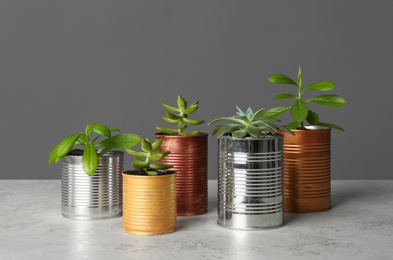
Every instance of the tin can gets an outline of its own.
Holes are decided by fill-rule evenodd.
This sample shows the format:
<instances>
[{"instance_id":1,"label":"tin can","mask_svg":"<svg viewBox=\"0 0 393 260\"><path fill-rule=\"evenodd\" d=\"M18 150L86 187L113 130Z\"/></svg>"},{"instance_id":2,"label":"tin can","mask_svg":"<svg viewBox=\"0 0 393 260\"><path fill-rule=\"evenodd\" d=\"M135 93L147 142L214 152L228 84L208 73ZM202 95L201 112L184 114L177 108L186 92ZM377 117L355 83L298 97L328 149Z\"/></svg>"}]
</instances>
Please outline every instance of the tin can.
<instances>
[{"instance_id":1,"label":"tin can","mask_svg":"<svg viewBox=\"0 0 393 260\"><path fill-rule=\"evenodd\" d=\"M122 174L124 162L124 153L121 151L111 151L98 158L98 166L96 171L92 176L88 176L84 171L82 167L82 152L78 151L73 151L65 156L62 163L61 184L62 214L64 217L76 220L91 220L113 218L122 216Z\"/></svg>"},{"instance_id":2,"label":"tin can","mask_svg":"<svg viewBox=\"0 0 393 260\"><path fill-rule=\"evenodd\" d=\"M282 151L283 145L282 141L283 137L280 133L275 135L257 139L253 138L244 138L240 139L227 136L219 137L218 143L218 224L225 227L236 229L269 229L284 226L283 211L282 182Z\"/></svg>"}]
</instances>

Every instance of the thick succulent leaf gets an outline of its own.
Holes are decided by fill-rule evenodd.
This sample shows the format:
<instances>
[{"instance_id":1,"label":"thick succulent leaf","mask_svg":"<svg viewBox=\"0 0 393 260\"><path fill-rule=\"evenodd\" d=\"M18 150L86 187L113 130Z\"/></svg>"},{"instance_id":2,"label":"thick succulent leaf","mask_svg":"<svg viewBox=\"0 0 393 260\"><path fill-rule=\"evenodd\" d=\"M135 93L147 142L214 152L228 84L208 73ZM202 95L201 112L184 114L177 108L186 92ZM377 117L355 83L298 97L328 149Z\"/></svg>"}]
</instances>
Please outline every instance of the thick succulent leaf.
<instances>
[{"instance_id":1,"label":"thick succulent leaf","mask_svg":"<svg viewBox=\"0 0 393 260\"><path fill-rule=\"evenodd\" d=\"M146 171L149 176L157 176L158 174L158 172L157 171L153 171L149 170L150 171Z\"/></svg>"},{"instance_id":2,"label":"thick succulent leaf","mask_svg":"<svg viewBox=\"0 0 393 260\"><path fill-rule=\"evenodd\" d=\"M187 103L185 99L180 95L178 95L177 102L178 108L181 110L185 110L187 106Z\"/></svg>"},{"instance_id":3,"label":"thick succulent leaf","mask_svg":"<svg viewBox=\"0 0 393 260\"><path fill-rule=\"evenodd\" d=\"M251 119L254 113L253 112L251 108L249 106L248 109L246 111L246 115L247 119Z\"/></svg>"},{"instance_id":4,"label":"thick succulent leaf","mask_svg":"<svg viewBox=\"0 0 393 260\"><path fill-rule=\"evenodd\" d=\"M346 103L345 99L337 95L331 94L327 94L329 95L322 95L313 97L306 101L307 102L313 102L322 105L330 107L340 107L346 104Z\"/></svg>"},{"instance_id":5,"label":"thick succulent leaf","mask_svg":"<svg viewBox=\"0 0 393 260\"><path fill-rule=\"evenodd\" d=\"M180 118L180 116L174 114L169 112L166 112L166 116L171 119L175 120Z\"/></svg>"},{"instance_id":6,"label":"thick succulent leaf","mask_svg":"<svg viewBox=\"0 0 393 260\"><path fill-rule=\"evenodd\" d=\"M126 152L136 157L146 157L147 153L143 152L136 151L129 148L125 148Z\"/></svg>"},{"instance_id":7,"label":"thick succulent leaf","mask_svg":"<svg viewBox=\"0 0 393 260\"><path fill-rule=\"evenodd\" d=\"M247 131L249 135L255 138L259 138L261 133L261 131L259 127L250 125L246 127L246 131Z\"/></svg>"},{"instance_id":8,"label":"thick succulent leaf","mask_svg":"<svg viewBox=\"0 0 393 260\"><path fill-rule=\"evenodd\" d=\"M98 164L98 158L96 149L93 143L89 142L86 147L83 153L82 158L82 166L87 175L92 176L95 172L97 168Z\"/></svg>"},{"instance_id":9,"label":"thick succulent leaf","mask_svg":"<svg viewBox=\"0 0 393 260\"><path fill-rule=\"evenodd\" d=\"M173 165L167 164L151 164L150 167L151 169L156 170L163 170L168 169L173 167Z\"/></svg>"},{"instance_id":10,"label":"thick succulent leaf","mask_svg":"<svg viewBox=\"0 0 393 260\"><path fill-rule=\"evenodd\" d=\"M163 116L162 119L167 122L173 124L177 124L181 121L178 119L171 119L167 117Z\"/></svg>"},{"instance_id":11,"label":"thick succulent leaf","mask_svg":"<svg viewBox=\"0 0 393 260\"><path fill-rule=\"evenodd\" d=\"M312 125L318 125L319 123L319 118L318 114L310 110L309 110L308 114L306 118L307 122L311 124Z\"/></svg>"},{"instance_id":12,"label":"thick succulent leaf","mask_svg":"<svg viewBox=\"0 0 393 260\"><path fill-rule=\"evenodd\" d=\"M199 134L201 132L199 131L193 131L189 132L184 132L180 135L183 136L195 136Z\"/></svg>"},{"instance_id":13,"label":"thick succulent leaf","mask_svg":"<svg viewBox=\"0 0 393 260\"><path fill-rule=\"evenodd\" d=\"M158 139L154 142L152 144L152 149L153 151L157 150L158 147L160 147L163 141L163 139L159 138L161 139Z\"/></svg>"},{"instance_id":14,"label":"thick succulent leaf","mask_svg":"<svg viewBox=\"0 0 393 260\"><path fill-rule=\"evenodd\" d=\"M178 130L176 129L172 129L161 127L156 127L156 129L165 134L172 135L176 135L178 134Z\"/></svg>"},{"instance_id":15,"label":"thick succulent leaf","mask_svg":"<svg viewBox=\"0 0 393 260\"><path fill-rule=\"evenodd\" d=\"M261 109L260 109L254 113L250 120L251 122L254 121L260 117L266 110L267 109L263 108Z\"/></svg>"},{"instance_id":16,"label":"thick succulent leaf","mask_svg":"<svg viewBox=\"0 0 393 260\"><path fill-rule=\"evenodd\" d=\"M221 121L233 121L237 122L241 124L245 124L247 123L243 120L238 118L230 117L219 117L221 118L217 118L208 123L208 125L210 125L216 122Z\"/></svg>"},{"instance_id":17,"label":"thick succulent leaf","mask_svg":"<svg viewBox=\"0 0 393 260\"><path fill-rule=\"evenodd\" d=\"M299 99L296 99L292 106L290 113L292 118L296 121L299 122L301 122L306 119L306 118L308 114L308 109L306 104L303 100Z\"/></svg>"},{"instance_id":18,"label":"thick succulent leaf","mask_svg":"<svg viewBox=\"0 0 393 260\"><path fill-rule=\"evenodd\" d=\"M264 121L260 124L267 126L270 130L277 131L279 128L279 126L271 121L266 120Z\"/></svg>"},{"instance_id":19,"label":"thick succulent leaf","mask_svg":"<svg viewBox=\"0 0 393 260\"><path fill-rule=\"evenodd\" d=\"M186 118L183 118L183 121L189 124L194 125L199 125L204 123L206 121L202 120L194 120Z\"/></svg>"},{"instance_id":20,"label":"thick succulent leaf","mask_svg":"<svg viewBox=\"0 0 393 260\"><path fill-rule=\"evenodd\" d=\"M335 124L324 122L319 122L319 125L327 127L334 129L340 130L342 131L346 131L340 126Z\"/></svg>"},{"instance_id":21,"label":"thick succulent leaf","mask_svg":"<svg viewBox=\"0 0 393 260\"><path fill-rule=\"evenodd\" d=\"M86 135L89 136L90 136L92 132L94 132L102 136L110 137L111 135L111 130L106 126L102 124L97 124L93 123L88 125L87 124L86 131Z\"/></svg>"},{"instance_id":22,"label":"thick succulent leaf","mask_svg":"<svg viewBox=\"0 0 393 260\"><path fill-rule=\"evenodd\" d=\"M132 166L136 169L143 170L141 169L146 169L149 165L149 163L144 161L135 160L132 164Z\"/></svg>"},{"instance_id":23,"label":"thick succulent leaf","mask_svg":"<svg viewBox=\"0 0 393 260\"><path fill-rule=\"evenodd\" d=\"M279 126L279 129L292 135L296 135L287 127L283 126ZM296 122L295 122L296 124L298 123Z\"/></svg>"},{"instance_id":24,"label":"thick succulent leaf","mask_svg":"<svg viewBox=\"0 0 393 260\"><path fill-rule=\"evenodd\" d=\"M231 133L237 130L241 129L245 126L234 124L226 124L228 125L224 125L221 127L216 131L217 137L218 138L227 133ZM214 130L213 131L214 133Z\"/></svg>"},{"instance_id":25,"label":"thick succulent leaf","mask_svg":"<svg viewBox=\"0 0 393 260\"><path fill-rule=\"evenodd\" d=\"M76 142L83 133L78 133L70 136L61 141L58 145L53 148L50 154L49 159L49 164L56 162L57 162L63 157L67 154L68 154L75 144Z\"/></svg>"},{"instance_id":26,"label":"thick succulent leaf","mask_svg":"<svg viewBox=\"0 0 393 260\"><path fill-rule=\"evenodd\" d=\"M238 138L243 138L247 136L248 134L248 132L246 130L242 129L240 130L234 131L232 134L233 137Z\"/></svg>"},{"instance_id":27,"label":"thick succulent leaf","mask_svg":"<svg viewBox=\"0 0 393 260\"><path fill-rule=\"evenodd\" d=\"M245 116L246 114L241 110L243 109L241 109L237 106L236 105L237 110L238 110L236 114L240 116Z\"/></svg>"},{"instance_id":28,"label":"thick succulent leaf","mask_svg":"<svg viewBox=\"0 0 393 260\"><path fill-rule=\"evenodd\" d=\"M184 110L185 115L186 114L190 114L194 112L198 109L198 102L196 105L195 103L193 104Z\"/></svg>"},{"instance_id":29,"label":"thick succulent leaf","mask_svg":"<svg viewBox=\"0 0 393 260\"><path fill-rule=\"evenodd\" d=\"M274 74L268 78L268 81L273 82L271 83L286 84L297 85L296 82L287 76L282 74Z\"/></svg>"},{"instance_id":30,"label":"thick succulent leaf","mask_svg":"<svg viewBox=\"0 0 393 260\"><path fill-rule=\"evenodd\" d=\"M102 141L98 144L95 146L100 147L107 147L111 149L115 148L120 149L129 148L134 146L140 142L142 138L137 135L133 134L118 134L120 135L113 136L106 139Z\"/></svg>"},{"instance_id":31,"label":"thick succulent leaf","mask_svg":"<svg viewBox=\"0 0 393 260\"><path fill-rule=\"evenodd\" d=\"M141 147L144 152L151 152L152 150L152 146L150 142L146 139L142 139L141 143Z\"/></svg>"},{"instance_id":32,"label":"thick succulent leaf","mask_svg":"<svg viewBox=\"0 0 393 260\"><path fill-rule=\"evenodd\" d=\"M165 157L164 156L163 154L154 154L150 156L149 155L149 160L153 161L157 161L156 162L161 160Z\"/></svg>"},{"instance_id":33,"label":"thick succulent leaf","mask_svg":"<svg viewBox=\"0 0 393 260\"><path fill-rule=\"evenodd\" d=\"M164 102L161 102L162 106L167 110L173 112L180 112L180 109L173 107L169 105Z\"/></svg>"},{"instance_id":34,"label":"thick succulent leaf","mask_svg":"<svg viewBox=\"0 0 393 260\"><path fill-rule=\"evenodd\" d=\"M183 130L187 128L187 125L185 124L178 124L177 128L178 126L178 129Z\"/></svg>"},{"instance_id":35,"label":"thick succulent leaf","mask_svg":"<svg viewBox=\"0 0 393 260\"><path fill-rule=\"evenodd\" d=\"M260 118L268 117L277 118L282 114L291 108L290 106L283 106L285 107L280 107L272 108L267 110L263 113L260 116Z\"/></svg>"},{"instance_id":36,"label":"thick succulent leaf","mask_svg":"<svg viewBox=\"0 0 393 260\"><path fill-rule=\"evenodd\" d=\"M310 85L305 88L303 92L307 90L327 91L334 89L336 87L334 83L329 81L320 81L322 82L317 82Z\"/></svg>"},{"instance_id":37,"label":"thick succulent leaf","mask_svg":"<svg viewBox=\"0 0 393 260\"><path fill-rule=\"evenodd\" d=\"M288 129L293 130L297 128L298 124L299 123L295 121L290 123L287 125L287 127Z\"/></svg>"}]
</instances>

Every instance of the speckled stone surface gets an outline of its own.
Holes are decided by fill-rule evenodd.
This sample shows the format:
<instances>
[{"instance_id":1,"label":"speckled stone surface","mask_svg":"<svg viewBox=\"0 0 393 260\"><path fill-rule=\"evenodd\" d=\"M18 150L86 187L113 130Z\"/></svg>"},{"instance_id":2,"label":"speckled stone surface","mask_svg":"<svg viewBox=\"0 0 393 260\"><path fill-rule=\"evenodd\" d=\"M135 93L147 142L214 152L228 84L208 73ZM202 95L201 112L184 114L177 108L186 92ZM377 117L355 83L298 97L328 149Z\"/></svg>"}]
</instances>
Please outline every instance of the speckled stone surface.
<instances>
[{"instance_id":1,"label":"speckled stone surface","mask_svg":"<svg viewBox=\"0 0 393 260\"><path fill-rule=\"evenodd\" d=\"M299 214L285 213L285 226L277 229L258 231L238 231L221 227L216 224L216 181L209 181L209 214L193 217L178 217L177 231L171 234L152 237L131 236L123 232L121 218L95 221L80 221L70 220L62 217L60 207L60 180L0 180L0 260L15 259L114 259L231 259L393 259L393 181L332 181L333 210L327 212Z\"/></svg>"}]
</instances>

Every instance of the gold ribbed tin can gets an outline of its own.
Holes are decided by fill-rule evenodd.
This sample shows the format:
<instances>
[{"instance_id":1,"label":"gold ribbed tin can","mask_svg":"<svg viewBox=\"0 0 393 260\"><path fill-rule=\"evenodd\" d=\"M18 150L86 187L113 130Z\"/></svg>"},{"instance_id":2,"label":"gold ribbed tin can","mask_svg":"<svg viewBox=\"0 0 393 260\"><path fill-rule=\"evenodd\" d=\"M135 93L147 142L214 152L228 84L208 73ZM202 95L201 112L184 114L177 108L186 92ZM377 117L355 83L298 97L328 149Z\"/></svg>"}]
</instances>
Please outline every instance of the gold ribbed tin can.
<instances>
[{"instance_id":1,"label":"gold ribbed tin can","mask_svg":"<svg viewBox=\"0 0 393 260\"><path fill-rule=\"evenodd\" d=\"M284 211L291 212L319 212L331 209L331 184L330 161L330 137L331 129L318 126L310 126L305 130L292 130L296 136L283 132L284 137L283 160L284 158L283 179Z\"/></svg>"},{"instance_id":2,"label":"gold ribbed tin can","mask_svg":"<svg viewBox=\"0 0 393 260\"><path fill-rule=\"evenodd\" d=\"M125 171L123 174L123 221L124 231L129 234L149 236L167 234L176 231L176 173L154 176L132 175L132 171Z\"/></svg>"},{"instance_id":3,"label":"gold ribbed tin can","mask_svg":"<svg viewBox=\"0 0 393 260\"><path fill-rule=\"evenodd\" d=\"M166 135L159 133L155 134L155 139L164 139L159 149L162 151L171 151L171 154L165 157L161 162L174 165L173 170L175 170L177 174L177 216L193 216L207 213L208 199L208 188L207 184L208 180L207 167L207 157L208 153L207 144L207 140L208 134L202 133L196 136L182 136Z\"/></svg>"}]
</instances>

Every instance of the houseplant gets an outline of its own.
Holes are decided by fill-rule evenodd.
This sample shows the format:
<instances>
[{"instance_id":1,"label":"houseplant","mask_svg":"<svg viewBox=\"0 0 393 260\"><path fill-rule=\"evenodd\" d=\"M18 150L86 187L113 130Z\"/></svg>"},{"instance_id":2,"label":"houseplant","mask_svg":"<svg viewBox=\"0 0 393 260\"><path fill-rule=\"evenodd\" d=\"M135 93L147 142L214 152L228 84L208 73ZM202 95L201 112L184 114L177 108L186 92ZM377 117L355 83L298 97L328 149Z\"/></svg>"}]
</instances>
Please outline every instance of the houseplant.
<instances>
[{"instance_id":1,"label":"houseplant","mask_svg":"<svg viewBox=\"0 0 393 260\"><path fill-rule=\"evenodd\" d=\"M188 117L198 109L199 102L197 101L188 106L187 102L180 94L177 98L177 107L171 106L162 101L163 106L167 111L165 116L161 117L167 122L176 125L176 128L156 127L161 132L155 134L156 140L161 139L163 140L160 150L170 150L172 153L163 159L163 163L168 163L173 165L174 169L177 173L177 216L190 216L203 214L207 212L208 197L207 194L207 183L208 179L207 172L207 140L208 134L197 131L188 131L188 125L201 125L205 120L196 120Z\"/></svg>"},{"instance_id":2,"label":"houseplant","mask_svg":"<svg viewBox=\"0 0 393 260\"><path fill-rule=\"evenodd\" d=\"M124 134L112 135L112 133L120 130L116 128L109 128L105 125L92 123L87 125L84 132L79 132L66 138L53 148L49 157L49 164L53 163L57 163L62 159L61 189L62 193L62 212L63 216L71 219L84 220L100 219L118 217L122 215L122 176L124 157L124 152L111 149L120 149L132 146L136 144L140 141L140 137L133 134Z\"/></svg>"},{"instance_id":3,"label":"houseplant","mask_svg":"<svg viewBox=\"0 0 393 260\"><path fill-rule=\"evenodd\" d=\"M335 124L320 121L319 115L308 107L313 103L329 107L340 107L346 104L346 99L334 94L318 95L304 100L304 95L310 91L329 91L336 87L334 83L330 81L321 81L302 87L302 71L299 66L297 82L285 75L281 74L275 74L269 77L269 81L273 83L294 85L296 88L297 95L285 93L276 96L276 99L294 99L293 105L274 108L266 112L266 115L277 118L286 111L290 111L290 115L293 121L286 126L296 134L292 137L284 132L284 210L292 212L317 212L329 210L331 207L331 190L330 155L331 151L330 144L330 135L331 129L343 130L343 128ZM305 124L306 120L310 125Z\"/></svg>"},{"instance_id":4,"label":"houseplant","mask_svg":"<svg viewBox=\"0 0 393 260\"><path fill-rule=\"evenodd\" d=\"M157 151L163 141L159 139L152 143L147 139L142 139L141 144L141 151L137 151L130 149L125 150L135 158L132 164L134 170L123 171L123 226L126 233L138 235L157 235L170 233L176 231L176 172L169 169L173 166L159 162L164 158L171 153L168 151Z\"/></svg>"},{"instance_id":5,"label":"houseplant","mask_svg":"<svg viewBox=\"0 0 393 260\"><path fill-rule=\"evenodd\" d=\"M239 107L237 114L231 117L222 117L214 119L208 125L221 121L228 121L232 123L220 124L214 128L212 134L218 136L218 224L227 227L237 229L263 229L279 227L283 225L282 190L282 135L275 132L280 128L284 131L291 132L284 127L280 127L276 124L278 120L264 116L265 109L261 109L254 113L250 107L244 113Z\"/></svg>"}]
</instances>

